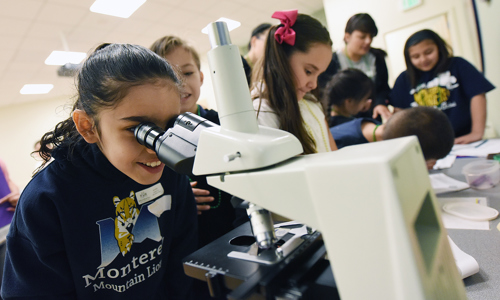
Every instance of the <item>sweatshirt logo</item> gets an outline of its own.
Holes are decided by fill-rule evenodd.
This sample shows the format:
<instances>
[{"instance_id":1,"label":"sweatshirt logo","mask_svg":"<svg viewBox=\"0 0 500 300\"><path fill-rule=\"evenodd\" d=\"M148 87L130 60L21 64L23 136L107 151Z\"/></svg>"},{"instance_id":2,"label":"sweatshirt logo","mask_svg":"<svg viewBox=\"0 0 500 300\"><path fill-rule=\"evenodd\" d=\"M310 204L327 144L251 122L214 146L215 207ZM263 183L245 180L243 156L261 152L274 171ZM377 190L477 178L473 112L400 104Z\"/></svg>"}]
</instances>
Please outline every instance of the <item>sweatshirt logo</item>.
<instances>
[{"instance_id":1,"label":"sweatshirt logo","mask_svg":"<svg viewBox=\"0 0 500 300\"><path fill-rule=\"evenodd\" d=\"M82 276L86 288L93 287L94 292L101 290L113 290L117 292L123 292L135 285L143 282L154 275L161 267L162 262L161 258L163 243L163 237L161 233L158 219L166 211L171 210L171 195L165 195L163 185L159 183L155 185L140 191L131 191L128 197L121 199L117 196L113 197L113 201L115 208L115 217L109 217L96 222L99 230L101 249L101 262L96 271ZM146 249L137 246L147 239L157 242ZM117 263L112 264L120 255L126 259L120 259ZM134 251L134 245L139 248Z\"/></svg>"},{"instance_id":2,"label":"sweatshirt logo","mask_svg":"<svg viewBox=\"0 0 500 300\"><path fill-rule=\"evenodd\" d=\"M130 250L134 239L134 235L132 234L132 230L137 220L139 213L137 206L134 200L135 196L135 192L131 191L130 196L120 200L120 198L116 196L113 199L116 208L115 229L115 237L119 247L121 253L124 257Z\"/></svg>"},{"instance_id":3,"label":"sweatshirt logo","mask_svg":"<svg viewBox=\"0 0 500 300\"><path fill-rule=\"evenodd\" d=\"M161 184L157 184L161 192L154 195L154 198L150 198L146 201L138 196L144 193L141 191L131 191L129 196L121 199L117 196L113 197L113 202L115 206L115 218L108 218L100 220L96 222L99 228L101 247L101 264L98 268L104 267L108 265L120 254L125 257L131 250L134 244L142 243L147 238L158 242L162 240L158 219L163 212L170 210L171 202L171 195L164 195ZM137 205L136 200L143 203L139 209Z\"/></svg>"}]
</instances>

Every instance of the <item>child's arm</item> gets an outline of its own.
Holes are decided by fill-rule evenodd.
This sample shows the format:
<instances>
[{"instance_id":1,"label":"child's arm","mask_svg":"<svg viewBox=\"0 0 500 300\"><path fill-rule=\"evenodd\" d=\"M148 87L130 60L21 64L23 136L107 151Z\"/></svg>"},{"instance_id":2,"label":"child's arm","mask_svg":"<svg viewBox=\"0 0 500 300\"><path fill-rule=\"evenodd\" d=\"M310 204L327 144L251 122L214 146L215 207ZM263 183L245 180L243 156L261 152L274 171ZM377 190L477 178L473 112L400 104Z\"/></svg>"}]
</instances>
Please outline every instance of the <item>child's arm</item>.
<instances>
[{"instance_id":1,"label":"child's arm","mask_svg":"<svg viewBox=\"0 0 500 300\"><path fill-rule=\"evenodd\" d=\"M486 121L486 100L485 93L483 93L472 97L470 107L471 112L472 126L471 131L469 134L459 137L455 139L455 144L466 144L477 141L482 139L484 133Z\"/></svg>"},{"instance_id":2,"label":"child's arm","mask_svg":"<svg viewBox=\"0 0 500 300\"><path fill-rule=\"evenodd\" d=\"M11 192L7 195L0 199L0 204L1 204L5 202L9 202L10 203L12 207L8 208L8 210L13 211L14 211L18 201L20 194L19 188L17 186L11 179L5 164L2 162L0 162L0 166L1 170L3 173L8 185Z\"/></svg>"},{"instance_id":3,"label":"child's arm","mask_svg":"<svg viewBox=\"0 0 500 300\"><path fill-rule=\"evenodd\" d=\"M330 130L328 130L329 142L331 148L331 152L332 151L338 150L338 148L332 134ZM327 125L327 129L329 128L328 123L326 120L325 121Z\"/></svg>"},{"instance_id":4,"label":"child's arm","mask_svg":"<svg viewBox=\"0 0 500 300\"><path fill-rule=\"evenodd\" d=\"M361 124L361 130L363 134L363 135L368 142L381 141L382 139L383 125L378 125L372 122L368 121L363 121ZM375 139L374 141L374 137L375 135Z\"/></svg>"}]
</instances>

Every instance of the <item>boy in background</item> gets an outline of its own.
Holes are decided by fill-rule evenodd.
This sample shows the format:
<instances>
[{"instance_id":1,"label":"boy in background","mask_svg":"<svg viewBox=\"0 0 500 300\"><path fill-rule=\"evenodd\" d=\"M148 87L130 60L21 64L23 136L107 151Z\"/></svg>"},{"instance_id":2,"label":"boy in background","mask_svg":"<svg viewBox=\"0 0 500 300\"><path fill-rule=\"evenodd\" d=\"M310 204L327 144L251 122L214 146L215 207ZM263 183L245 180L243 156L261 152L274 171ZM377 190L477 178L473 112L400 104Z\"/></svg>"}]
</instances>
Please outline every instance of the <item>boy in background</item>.
<instances>
[{"instance_id":1,"label":"boy in background","mask_svg":"<svg viewBox=\"0 0 500 300\"><path fill-rule=\"evenodd\" d=\"M386 123L382 124L375 120L368 118L358 118L353 120L331 128L330 129L339 149L346 146L391 139L407 136L416 135L419 141L428 169L432 169L437 160L446 156L452 149L454 142L454 135L452 127L446 115L441 111L432 107L425 107L421 106L402 110L394 114Z\"/></svg>"},{"instance_id":2,"label":"boy in background","mask_svg":"<svg viewBox=\"0 0 500 300\"><path fill-rule=\"evenodd\" d=\"M190 112L198 115L216 124L220 124L217 111L206 109L197 104L200 94L200 89L203 83L204 75L201 71L201 67L199 55L194 48L190 46L183 40L175 36L165 36L155 41L150 49L165 59L176 69L183 79L183 89L184 95L181 96L181 113ZM199 248L213 241L234 228L233 223L235 219L235 211L230 202L232 195L211 186L207 184L205 176L193 176L190 179L198 210Z\"/></svg>"}]
</instances>

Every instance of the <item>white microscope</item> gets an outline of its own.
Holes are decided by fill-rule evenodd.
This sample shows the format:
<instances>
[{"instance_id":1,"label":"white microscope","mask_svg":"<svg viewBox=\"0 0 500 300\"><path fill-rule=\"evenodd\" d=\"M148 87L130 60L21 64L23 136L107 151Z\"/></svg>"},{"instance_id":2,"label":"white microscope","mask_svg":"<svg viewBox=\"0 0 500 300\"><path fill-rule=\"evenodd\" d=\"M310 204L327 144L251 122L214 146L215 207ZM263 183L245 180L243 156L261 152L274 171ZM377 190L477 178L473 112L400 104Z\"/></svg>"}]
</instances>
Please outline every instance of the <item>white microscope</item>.
<instances>
[{"instance_id":1,"label":"white microscope","mask_svg":"<svg viewBox=\"0 0 500 300\"><path fill-rule=\"evenodd\" d=\"M340 297L344 300L376 299L391 300L449 300L466 299L464 286L456 266L440 216L440 210L430 183L425 163L418 141L414 136L348 147L333 152L303 155L301 144L293 135L280 130L259 126L251 101L238 47L231 44L226 24L222 21L209 24L209 36L212 48L208 53L208 57L221 125L200 121L188 115L180 116L175 126L164 133L148 129L135 130L140 142L156 150L160 159L176 170L190 171L194 159L193 174L206 176L209 184L247 201L259 210L263 208L306 225L321 233ZM218 263L197 265L205 272L217 275L228 273L228 268L216 268ZM257 240L265 248L274 237L263 233ZM265 223L261 232L269 231ZM238 258L224 257L230 261ZM263 299L271 299L267 294Z\"/></svg>"}]
</instances>

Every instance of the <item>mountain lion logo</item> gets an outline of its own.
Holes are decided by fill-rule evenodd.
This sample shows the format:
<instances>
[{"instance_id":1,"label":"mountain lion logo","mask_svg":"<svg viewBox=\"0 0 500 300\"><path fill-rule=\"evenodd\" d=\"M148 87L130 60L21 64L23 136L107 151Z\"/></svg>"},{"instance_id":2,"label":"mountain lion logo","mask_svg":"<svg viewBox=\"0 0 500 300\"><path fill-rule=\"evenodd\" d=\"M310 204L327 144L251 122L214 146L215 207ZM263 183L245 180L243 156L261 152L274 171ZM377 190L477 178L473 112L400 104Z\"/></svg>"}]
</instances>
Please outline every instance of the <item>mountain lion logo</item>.
<instances>
[{"instance_id":1,"label":"mountain lion logo","mask_svg":"<svg viewBox=\"0 0 500 300\"><path fill-rule=\"evenodd\" d=\"M125 198L121 200L116 195L113 199L114 204L116 208L115 229L115 237L118 243L119 249L123 256L130 251L134 239L134 235L132 234L132 230L137 220L139 213L137 206L134 200L135 196L135 192L131 191L130 196Z\"/></svg>"}]
</instances>

